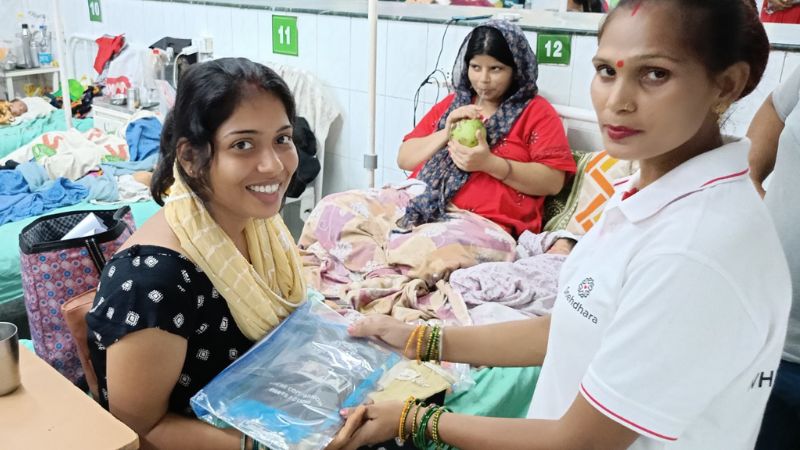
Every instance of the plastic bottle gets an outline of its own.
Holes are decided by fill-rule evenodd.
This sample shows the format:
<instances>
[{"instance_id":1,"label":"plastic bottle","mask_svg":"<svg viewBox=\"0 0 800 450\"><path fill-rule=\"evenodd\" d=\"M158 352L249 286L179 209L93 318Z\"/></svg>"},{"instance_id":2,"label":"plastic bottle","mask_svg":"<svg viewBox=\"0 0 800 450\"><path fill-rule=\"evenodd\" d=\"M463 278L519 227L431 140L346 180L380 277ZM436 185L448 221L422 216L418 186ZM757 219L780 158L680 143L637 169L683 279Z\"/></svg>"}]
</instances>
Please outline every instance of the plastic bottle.
<instances>
[{"instance_id":1,"label":"plastic bottle","mask_svg":"<svg viewBox=\"0 0 800 450\"><path fill-rule=\"evenodd\" d=\"M21 40L21 48L22 60L25 68L33 68L33 60L31 54L31 49L32 37L27 24L22 24L21 26L22 28L20 36Z\"/></svg>"},{"instance_id":2,"label":"plastic bottle","mask_svg":"<svg viewBox=\"0 0 800 450\"><path fill-rule=\"evenodd\" d=\"M39 43L38 52L38 60L41 66L52 66L52 56L51 43L52 37L45 24L41 24L39 28L40 39Z\"/></svg>"}]
</instances>

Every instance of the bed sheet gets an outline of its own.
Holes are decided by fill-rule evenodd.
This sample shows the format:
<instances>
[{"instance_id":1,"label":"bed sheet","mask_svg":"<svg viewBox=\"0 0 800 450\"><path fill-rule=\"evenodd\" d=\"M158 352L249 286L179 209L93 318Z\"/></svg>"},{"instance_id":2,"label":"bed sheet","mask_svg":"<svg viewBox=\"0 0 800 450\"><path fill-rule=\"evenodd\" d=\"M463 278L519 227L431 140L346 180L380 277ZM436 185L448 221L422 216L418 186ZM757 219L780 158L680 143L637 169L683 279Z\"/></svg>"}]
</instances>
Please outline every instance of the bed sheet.
<instances>
[{"instance_id":1,"label":"bed sheet","mask_svg":"<svg viewBox=\"0 0 800 450\"><path fill-rule=\"evenodd\" d=\"M22 297L22 283L21 279L18 237L21 230L41 215L14 222L0 226L0 268L0 304ZM129 203L137 228L160 208L154 200L143 202ZM82 202L77 204L50 211L46 214L56 214L62 212L89 209L108 209L121 207L123 203L110 205L106 204L97 204Z\"/></svg>"},{"instance_id":2,"label":"bed sheet","mask_svg":"<svg viewBox=\"0 0 800 450\"><path fill-rule=\"evenodd\" d=\"M66 127L63 110L55 110L47 116L24 122L18 125L6 126L0 127L0 158L2 158L48 131L65 131ZM94 126L94 121L91 117L84 119L73 119L73 127L82 132L89 130Z\"/></svg>"}]
</instances>

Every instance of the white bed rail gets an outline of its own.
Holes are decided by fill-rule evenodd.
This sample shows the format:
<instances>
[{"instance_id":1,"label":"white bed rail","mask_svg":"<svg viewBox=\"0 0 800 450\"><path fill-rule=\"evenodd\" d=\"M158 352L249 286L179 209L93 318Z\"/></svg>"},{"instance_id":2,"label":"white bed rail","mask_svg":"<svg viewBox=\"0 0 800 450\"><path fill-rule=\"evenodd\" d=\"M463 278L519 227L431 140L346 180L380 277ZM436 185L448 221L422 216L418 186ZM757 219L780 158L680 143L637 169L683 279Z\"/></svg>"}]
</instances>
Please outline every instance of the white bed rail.
<instances>
[{"instance_id":1,"label":"white bed rail","mask_svg":"<svg viewBox=\"0 0 800 450\"><path fill-rule=\"evenodd\" d=\"M569 142L570 146L573 150L585 151L589 152L594 151L599 151L603 149L602 136L598 124L595 112L591 110L569 106L554 104L554 108L562 119Z\"/></svg>"},{"instance_id":2,"label":"white bed rail","mask_svg":"<svg viewBox=\"0 0 800 450\"><path fill-rule=\"evenodd\" d=\"M70 36L67 41L68 55L68 71L69 77L79 80L83 77L94 80L96 75L93 71L93 65L98 46L95 41L95 38L85 35L76 34Z\"/></svg>"}]
</instances>

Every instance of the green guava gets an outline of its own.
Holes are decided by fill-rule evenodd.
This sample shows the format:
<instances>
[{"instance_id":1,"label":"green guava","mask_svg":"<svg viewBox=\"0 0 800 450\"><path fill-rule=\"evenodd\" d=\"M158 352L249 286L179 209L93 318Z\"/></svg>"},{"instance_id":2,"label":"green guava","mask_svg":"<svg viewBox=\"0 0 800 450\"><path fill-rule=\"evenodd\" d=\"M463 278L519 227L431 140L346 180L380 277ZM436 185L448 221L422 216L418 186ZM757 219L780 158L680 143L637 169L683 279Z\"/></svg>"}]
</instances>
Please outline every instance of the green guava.
<instances>
[{"instance_id":1,"label":"green guava","mask_svg":"<svg viewBox=\"0 0 800 450\"><path fill-rule=\"evenodd\" d=\"M484 124L479 119L465 119L456 123L451 133L451 138L468 147L474 147L478 144L478 140L476 136L476 131L481 130L484 137L486 136L486 130Z\"/></svg>"}]
</instances>

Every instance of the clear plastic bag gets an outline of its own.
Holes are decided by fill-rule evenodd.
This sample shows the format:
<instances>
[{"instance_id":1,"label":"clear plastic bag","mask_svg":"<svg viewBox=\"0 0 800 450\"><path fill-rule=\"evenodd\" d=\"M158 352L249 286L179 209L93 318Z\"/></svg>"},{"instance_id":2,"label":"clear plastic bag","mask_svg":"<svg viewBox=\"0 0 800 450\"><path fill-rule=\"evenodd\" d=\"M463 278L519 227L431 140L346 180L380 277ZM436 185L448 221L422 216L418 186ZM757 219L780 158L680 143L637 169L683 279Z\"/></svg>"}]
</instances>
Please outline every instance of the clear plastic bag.
<instances>
[{"instance_id":1,"label":"clear plastic bag","mask_svg":"<svg viewBox=\"0 0 800 450\"><path fill-rule=\"evenodd\" d=\"M317 300L309 300L288 317L280 326L227 368L191 399L191 405L198 417L217 426L220 421L234 427L274 450L289 449L303 450L322 449L330 442L344 422L339 414L339 409L362 404L384 373L402 358L386 346L371 340L351 338L346 331L350 321Z\"/></svg>"}]
</instances>

